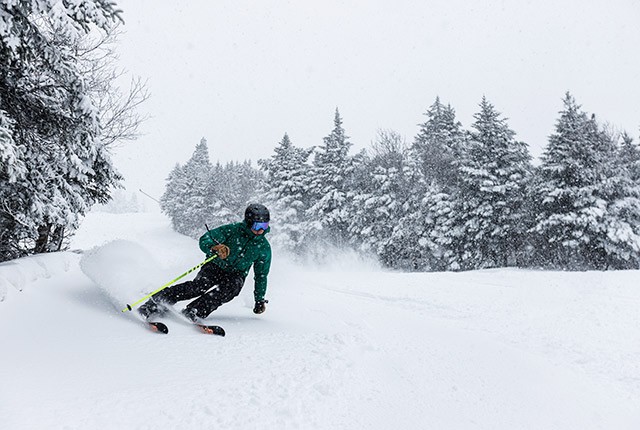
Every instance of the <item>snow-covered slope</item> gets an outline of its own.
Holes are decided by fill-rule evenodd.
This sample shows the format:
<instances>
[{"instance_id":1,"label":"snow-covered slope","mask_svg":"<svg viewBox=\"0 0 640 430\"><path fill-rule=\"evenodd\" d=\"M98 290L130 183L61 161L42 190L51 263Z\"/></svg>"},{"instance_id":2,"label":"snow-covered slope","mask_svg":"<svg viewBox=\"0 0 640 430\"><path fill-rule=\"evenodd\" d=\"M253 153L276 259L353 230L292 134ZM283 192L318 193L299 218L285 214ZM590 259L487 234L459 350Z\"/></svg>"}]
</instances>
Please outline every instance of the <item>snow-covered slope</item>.
<instances>
[{"instance_id":1,"label":"snow-covered slope","mask_svg":"<svg viewBox=\"0 0 640 430\"><path fill-rule=\"evenodd\" d=\"M252 314L252 283L249 279L240 297L216 311L208 320L225 326L227 337L205 336L174 317L167 318L170 335L159 335L146 330L132 314L119 312L123 307L202 260L196 242L172 232L168 221L160 215L91 213L72 245L85 251L34 257L0 265L0 390L0 429L12 429L569 429L640 429L640 271L563 273L507 269L460 273L407 274L387 272L340 255L335 268L298 268L275 253L268 295L271 304L262 316Z\"/></svg>"}]
</instances>

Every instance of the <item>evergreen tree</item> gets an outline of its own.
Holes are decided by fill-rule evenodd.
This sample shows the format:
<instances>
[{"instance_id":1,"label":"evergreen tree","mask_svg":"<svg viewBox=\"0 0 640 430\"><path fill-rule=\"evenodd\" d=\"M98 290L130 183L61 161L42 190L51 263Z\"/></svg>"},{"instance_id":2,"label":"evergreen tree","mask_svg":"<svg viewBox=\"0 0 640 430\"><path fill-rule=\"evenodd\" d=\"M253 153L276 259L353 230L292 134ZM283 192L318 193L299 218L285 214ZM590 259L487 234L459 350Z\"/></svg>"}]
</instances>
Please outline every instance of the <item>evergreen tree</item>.
<instances>
[{"instance_id":1,"label":"evergreen tree","mask_svg":"<svg viewBox=\"0 0 640 430\"><path fill-rule=\"evenodd\" d=\"M202 138L191 157L184 166L177 165L170 174L165 192L161 198L161 209L171 218L174 230L183 234L194 237L199 237L202 233L207 217L209 201L207 194L209 185L208 179L212 167L209 158L206 138Z\"/></svg>"},{"instance_id":2,"label":"evergreen tree","mask_svg":"<svg viewBox=\"0 0 640 430\"><path fill-rule=\"evenodd\" d=\"M640 186L636 180L632 179L633 172L628 168L621 168L620 164L615 163L616 158L612 157L608 162L608 173L600 186L593 190L593 195L599 197L601 202L606 202L604 218L602 224L602 230L595 240L591 250L599 253L601 248L605 256L602 262L598 261L596 268L631 269L637 269L640 264Z\"/></svg>"},{"instance_id":3,"label":"evergreen tree","mask_svg":"<svg viewBox=\"0 0 640 430\"><path fill-rule=\"evenodd\" d=\"M629 173L631 179L636 182L640 182L640 149L636 143L634 143L633 138L624 132L621 137L622 140L620 150L620 163Z\"/></svg>"},{"instance_id":4,"label":"evergreen tree","mask_svg":"<svg viewBox=\"0 0 640 430\"><path fill-rule=\"evenodd\" d=\"M203 191L206 196L206 214L204 219L209 226L225 224L231 221L236 214L229 208L228 203L230 199L227 183L231 178L227 177L227 170L218 160L211 168L208 173L206 179L206 190Z\"/></svg>"},{"instance_id":5,"label":"evergreen tree","mask_svg":"<svg viewBox=\"0 0 640 430\"><path fill-rule=\"evenodd\" d=\"M334 120L334 127L331 133L323 139L323 144L316 149L313 165L310 171L309 193L313 204L307 211L307 217L313 221L307 233L319 234L322 230L322 238L328 240L334 244L341 245L345 244L348 238L349 210L348 192L351 184L353 172L353 162L349 152L351 145L346 135L338 109L336 109Z\"/></svg>"},{"instance_id":6,"label":"evergreen tree","mask_svg":"<svg viewBox=\"0 0 640 430\"><path fill-rule=\"evenodd\" d=\"M269 160L259 160L260 167L266 172L265 193L266 204L270 209L274 223L278 227L274 231L272 243L296 254L300 254L305 244L302 240L306 227L305 213L309 206L307 184L309 178L308 171L310 167L307 163L313 149L298 148L293 145L287 133L276 147L273 155Z\"/></svg>"},{"instance_id":7,"label":"evergreen tree","mask_svg":"<svg viewBox=\"0 0 640 430\"><path fill-rule=\"evenodd\" d=\"M515 264L524 246L526 229L524 209L525 197L525 186L531 172L530 157L526 144L515 140L515 135L499 112L483 97L479 112L474 115L475 121L472 126L467 146L459 162L460 178L460 189L456 197L456 207L449 215L455 218L444 222L454 227L448 240L455 237L450 244L453 257L452 267L469 268L505 266Z\"/></svg>"},{"instance_id":8,"label":"evergreen tree","mask_svg":"<svg viewBox=\"0 0 640 430\"><path fill-rule=\"evenodd\" d=\"M215 173L216 179L210 182L211 186L211 190L209 196L221 196L221 208L217 212L214 210L209 211L213 224L236 222L239 216L242 216L247 205L252 202L262 201L262 197L260 191L263 187L264 178L261 172L253 167L250 161L243 162L229 162L220 170Z\"/></svg>"},{"instance_id":9,"label":"evergreen tree","mask_svg":"<svg viewBox=\"0 0 640 430\"><path fill-rule=\"evenodd\" d=\"M425 114L427 121L421 125L418 133L410 149L407 167L411 177L407 189L408 199L405 203L405 213L398 221L393 236L398 242L404 244L404 260L410 262L411 270L443 270L448 267L446 262L452 258L447 252L451 253L450 245L455 232L451 227L451 221L453 200L451 196L457 192L460 186L458 160L464 152L465 136L460 122L456 119L454 110L450 105L444 106L437 97L434 103Z\"/></svg>"},{"instance_id":10,"label":"evergreen tree","mask_svg":"<svg viewBox=\"0 0 640 430\"><path fill-rule=\"evenodd\" d=\"M172 222L172 226L175 231L184 231L184 227L181 223L181 219L180 215L183 211L184 207L187 203L181 197L184 193L186 189L186 179L183 167L178 162L169 174L166 180L167 184L164 192L160 199L160 205L162 212L168 215Z\"/></svg>"},{"instance_id":11,"label":"evergreen tree","mask_svg":"<svg viewBox=\"0 0 640 430\"><path fill-rule=\"evenodd\" d=\"M637 185L631 178L630 170L618 165L621 154L612 138L600 129L593 115L589 118L568 92L563 100L564 106L556 125L556 132L551 135L538 172L536 184L536 206L539 210L536 217L536 224L532 232L539 250L538 261L548 266L578 269L620 267L637 267L639 238L638 199L640 192ZM631 149L623 147L623 152Z\"/></svg>"},{"instance_id":12,"label":"evergreen tree","mask_svg":"<svg viewBox=\"0 0 640 430\"><path fill-rule=\"evenodd\" d=\"M413 143L412 150L420 164L420 168L426 184L432 184L442 189L450 189L457 185L458 179L456 160L461 154L462 144L464 140L464 134L461 129L461 123L455 119L455 111L450 105L444 106L438 96L434 103L425 114L428 118L426 122L420 125L420 130Z\"/></svg>"},{"instance_id":13,"label":"evergreen tree","mask_svg":"<svg viewBox=\"0 0 640 430\"><path fill-rule=\"evenodd\" d=\"M539 253L539 263L575 268L589 266L587 248L601 220L593 216L598 212L594 205L595 201L590 194L590 189L598 183L596 171L596 155L594 137L589 132L589 119L570 94L566 93L563 103L564 107L556 124L556 132L550 136L548 144L543 155L536 182L536 205L539 209L536 218L536 224L533 231Z\"/></svg>"}]
</instances>

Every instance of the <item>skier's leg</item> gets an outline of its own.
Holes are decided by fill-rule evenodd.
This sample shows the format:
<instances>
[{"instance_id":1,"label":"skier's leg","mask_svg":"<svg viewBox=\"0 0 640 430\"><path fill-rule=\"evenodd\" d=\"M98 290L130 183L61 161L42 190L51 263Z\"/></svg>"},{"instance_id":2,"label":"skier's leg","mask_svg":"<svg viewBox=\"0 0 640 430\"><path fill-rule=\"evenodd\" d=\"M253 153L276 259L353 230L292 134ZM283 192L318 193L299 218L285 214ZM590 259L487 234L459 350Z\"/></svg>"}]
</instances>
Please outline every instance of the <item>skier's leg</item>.
<instances>
[{"instance_id":1,"label":"skier's leg","mask_svg":"<svg viewBox=\"0 0 640 430\"><path fill-rule=\"evenodd\" d=\"M197 276L194 280L175 285L164 290L163 290L154 296L156 301L160 303L165 303L171 305L175 304L176 302L195 298L204 293L215 285L214 281L205 276Z\"/></svg>"},{"instance_id":2,"label":"skier's leg","mask_svg":"<svg viewBox=\"0 0 640 430\"><path fill-rule=\"evenodd\" d=\"M183 313L188 316L195 316L201 318L206 318L209 314L215 310L221 305L228 302L237 296L240 292L243 286L245 279L241 273L222 273L217 287L188 304Z\"/></svg>"},{"instance_id":3,"label":"skier's leg","mask_svg":"<svg viewBox=\"0 0 640 430\"><path fill-rule=\"evenodd\" d=\"M140 307L138 311L143 317L147 318L153 314L161 314L167 311L163 308L163 304L172 305L179 301L191 299L197 297L213 287L215 283L205 275L208 273L201 270L194 280L168 287L152 297Z\"/></svg>"}]
</instances>

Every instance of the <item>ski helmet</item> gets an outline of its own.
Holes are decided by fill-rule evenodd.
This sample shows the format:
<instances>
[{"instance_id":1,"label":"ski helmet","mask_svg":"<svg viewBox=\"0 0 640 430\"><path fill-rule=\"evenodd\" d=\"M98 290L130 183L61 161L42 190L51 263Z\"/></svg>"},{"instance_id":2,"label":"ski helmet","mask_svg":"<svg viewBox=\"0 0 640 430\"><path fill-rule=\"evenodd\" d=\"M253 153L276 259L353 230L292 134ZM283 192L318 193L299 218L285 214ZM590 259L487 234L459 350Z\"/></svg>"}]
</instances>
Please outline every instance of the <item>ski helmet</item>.
<instances>
[{"instance_id":1,"label":"ski helmet","mask_svg":"<svg viewBox=\"0 0 640 430\"><path fill-rule=\"evenodd\" d=\"M255 203L251 204L246 208L245 213L244 221L248 226L252 226L254 222L270 222L270 214L268 209L264 205Z\"/></svg>"}]
</instances>

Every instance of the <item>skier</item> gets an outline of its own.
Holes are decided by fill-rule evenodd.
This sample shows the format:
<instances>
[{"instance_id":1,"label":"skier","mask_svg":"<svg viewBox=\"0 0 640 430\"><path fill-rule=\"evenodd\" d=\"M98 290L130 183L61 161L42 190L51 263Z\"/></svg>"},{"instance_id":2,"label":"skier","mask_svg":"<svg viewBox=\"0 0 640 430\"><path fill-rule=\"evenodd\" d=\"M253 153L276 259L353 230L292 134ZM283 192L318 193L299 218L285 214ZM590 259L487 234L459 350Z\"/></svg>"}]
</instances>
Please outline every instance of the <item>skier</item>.
<instances>
[{"instance_id":1,"label":"skier","mask_svg":"<svg viewBox=\"0 0 640 430\"><path fill-rule=\"evenodd\" d=\"M182 314L195 323L205 318L222 304L230 301L240 293L249 270L253 265L255 282L254 291L255 304L253 313L262 314L266 309L265 295L267 287L267 278L271 262L271 247L265 236L269 231L270 212L263 204L251 204L245 210L244 221L237 223L227 224L206 232L199 240L200 249L210 258L214 253L218 256L203 266L198 273L194 280L171 286L159 292L139 308L139 313L147 319L154 314L163 314L167 305L172 305L179 301L194 299L182 310Z\"/></svg>"}]
</instances>

